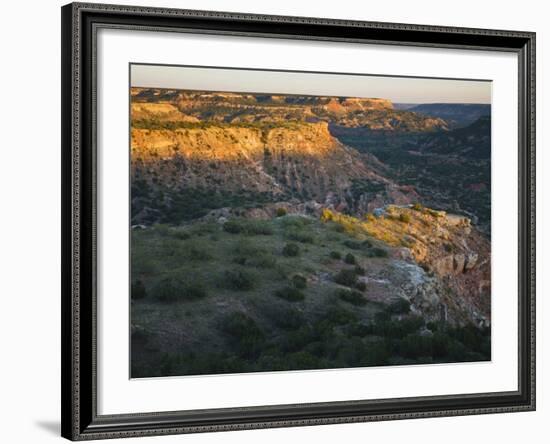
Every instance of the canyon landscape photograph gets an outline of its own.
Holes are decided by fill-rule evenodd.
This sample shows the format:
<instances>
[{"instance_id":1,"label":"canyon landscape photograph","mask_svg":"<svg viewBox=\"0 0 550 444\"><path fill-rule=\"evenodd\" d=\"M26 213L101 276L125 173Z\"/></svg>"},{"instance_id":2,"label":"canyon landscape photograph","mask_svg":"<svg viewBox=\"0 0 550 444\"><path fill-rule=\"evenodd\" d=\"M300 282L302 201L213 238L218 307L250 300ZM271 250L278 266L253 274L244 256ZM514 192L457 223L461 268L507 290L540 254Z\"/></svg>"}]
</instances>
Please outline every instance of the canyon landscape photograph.
<instances>
[{"instance_id":1,"label":"canyon landscape photograph","mask_svg":"<svg viewBox=\"0 0 550 444\"><path fill-rule=\"evenodd\" d=\"M130 374L132 378L306 370L491 361L491 82L482 81L356 76L352 80L371 88L356 95L316 94L330 74L302 73L304 93L287 92L283 83L268 85L266 80L243 82L246 90L185 88L187 71L156 67L155 76L140 74L141 65L133 65L129 91L130 111L130 246L131 273Z\"/></svg>"}]
</instances>

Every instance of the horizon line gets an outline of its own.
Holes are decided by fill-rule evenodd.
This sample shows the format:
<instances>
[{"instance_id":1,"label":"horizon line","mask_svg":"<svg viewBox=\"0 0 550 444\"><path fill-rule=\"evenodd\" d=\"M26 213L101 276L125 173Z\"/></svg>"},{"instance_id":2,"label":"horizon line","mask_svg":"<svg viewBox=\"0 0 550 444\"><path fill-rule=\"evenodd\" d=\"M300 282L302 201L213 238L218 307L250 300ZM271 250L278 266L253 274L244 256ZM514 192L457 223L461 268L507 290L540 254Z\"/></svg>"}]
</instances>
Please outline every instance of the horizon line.
<instances>
[{"instance_id":1,"label":"horizon line","mask_svg":"<svg viewBox=\"0 0 550 444\"><path fill-rule=\"evenodd\" d=\"M208 89L194 89L173 87L157 86L130 85L130 89L135 88L147 89L170 90L182 91L200 93L228 93L242 95L261 95L276 96L313 97L348 98L386 100L393 104L404 105L435 105L439 104L452 105L492 105L491 102L474 102L470 101L466 102L450 102L438 101L434 102L430 101L426 102L413 102L409 101L405 102L398 101L394 101L388 98L371 96L367 97L324 94L326 95L311 94L267 92L249 91L240 91Z\"/></svg>"},{"instance_id":2,"label":"horizon line","mask_svg":"<svg viewBox=\"0 0 550 444\"><path fill-rule=\"evenodd\" d=\"M129 63L129 82L132 87L170 89L193 91L227 92L257 94L275 94L296 96L372 98L384 98L395 103L415 104L436 103L458 103L487 104L492 102L492 79L466 79L378 74L283 70L225 67L218 67Z\"/></svg>"}]
</instances>

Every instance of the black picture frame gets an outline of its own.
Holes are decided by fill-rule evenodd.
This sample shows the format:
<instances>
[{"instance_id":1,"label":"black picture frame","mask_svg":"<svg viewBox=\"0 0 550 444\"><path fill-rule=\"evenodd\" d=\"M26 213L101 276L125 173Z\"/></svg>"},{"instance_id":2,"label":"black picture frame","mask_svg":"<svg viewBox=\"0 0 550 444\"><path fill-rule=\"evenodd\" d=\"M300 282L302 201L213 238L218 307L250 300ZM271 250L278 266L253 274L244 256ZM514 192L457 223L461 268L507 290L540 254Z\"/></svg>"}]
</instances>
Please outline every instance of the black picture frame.
<instances>
[{"instance_id":1,"label":"black picture frame","mask_svg":"<svg viewBox=\"0 0 550 444\"><path fill-rule=\"evenodd\" d=\"M77 3L62 7L62 79L62 278L62 436L71 440L79 440L293 426L524 411L535 410L535 33L525 32L293 17ZM519 234L519 321L518 338L519 378L517 391L458 395L302 404L101 416L97 414L96 347L96 265L95 221L96 215L95 112L95 46L96 30L101 27L153 30L346 42L386 44L512 52L517 55L519 68L519 122L518 147L519 169Z\"/></svg>"}]
</instances>

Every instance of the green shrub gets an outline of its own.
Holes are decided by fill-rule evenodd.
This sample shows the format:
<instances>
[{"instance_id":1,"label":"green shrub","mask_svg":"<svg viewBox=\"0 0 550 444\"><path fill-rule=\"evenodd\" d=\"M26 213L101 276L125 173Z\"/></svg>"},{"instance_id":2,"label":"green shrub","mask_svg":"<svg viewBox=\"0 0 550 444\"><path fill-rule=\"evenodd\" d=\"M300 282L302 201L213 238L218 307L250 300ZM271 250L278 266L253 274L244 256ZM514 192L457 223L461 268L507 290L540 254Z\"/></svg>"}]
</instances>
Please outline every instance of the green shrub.
<instances>
[{"instance_id":1,"label":"green shrub","mask_svg":"<svg viewBox=\"0 0 550 444\"><path fill-rule=\"evenodd\" d=\"M305 232L301 230L293 229L292 229L285 233L285 237L290 240L303 243L313 243L314 241L314 236L309 233Z\"/></svg>"},{"instance_id":2,"label":"green shrub","mask_svg":"<svg viewBox=\"0 0 550 444\"><path fill-rule=\"evenodd\" d=\"M257 220L249 220L245 225L245 233L249 235L273 235L273 230L269 223L265 221Z\"/></svg>"},{"instance_id":3,"label":"green shrub","mask_svg":"<svg viewBox=\"0 0 550 444\"><path fill-rule=\"evenodd\" d=\"M264 334L253 319L245 314L240 312L236 312L227 316L222 323L222 330L229 336L232 343L235 348L240 355L250 357L258 355L261 351L265 338Z\"/></svg>"},{"instance_id":4,"label":"green shrub","mask_svg":"<svg viewBox=\"0 0 550 444\"><path fill-rule=\"evenodd\" d=\"M421 211L423 210L423 206L419 203L415 203L412 207L413 210L417 211Z\"/></svg>"},{"instance_id":5,"label":"green shrub","mask_svg":"<svg viewBox=\"0 0 550 444\"><path fill-rule=\"evenodd\" d=\"M178 239L182 240L186 240L191 238L191 234L189 232L182 230L176 230L178 231L174 231L173 235Z\"/></svg>"},{"instance_id":6,"label":"green shrub","mask_svg":"<svg viewBox=\"0 0 550 444\"><path fill-rule=\"evenodd\" d=\"M402 339L398 344L398 354L403 357L411 359L417 359L421 357L431 357L433 353L432 348L432 337L422 336L418 334L409 334Z\"/></svg>"},{"instance_id":7,"label":"green shrub","mask_svg":"<svg viewBox=\"0 0 550 444\"><path fill-rule=\"evenodd\" d=\"M247 261L247 265L248 264L254 267L267 269L275 267L277 263L276 259L272 255L266 254L258 254Z\"/></svg>"},{"instance_id":8,"label":"green shrub","mask_svg":"<svg viewBox=\"0 0 550 444\"><path fill-rule=\"evenodd\" d=\"M136 279L138 280L132 282L131 289L131 298L135 300L142 299L146 297L146 289L143 283L140 279Z\"/></svg>"},{"instance_id":9,"label":"green shrub","mask_svg":"<svg viewBox=\"0 0 550 444\"><path fill-rule=\"evenodd\" d=\"M443 327L443 322L438 322L430 321L426 323L426 328L433 332L436 332L441 330L445 327Z\"/></svg>"},{"instance_id":10,"label":"green shrub","mask_svg":"<svg viewBox=\"0 0 550 444\"><path fill-rule=\"evenodd\" d=\"M344 313L344 318L346 315L346 310L338 306L334 306L325 312L318 320L313 323L312 328L312 333L315 339L321 341L326 341L334 336L334 327L338 324L334 322L333 311L335 311L337 318L339 314Z\"/></svg>"},{"instance_id":11,"label":"green shrub","mask_svg":"<svg viewBox=\"0 0 550 444\"><path fill-rule=\"evenodd\" d=\"M148 342L152 336L152 333L142 328L136 328L132 330L131 335L131 339L133 344L140 343L140 344L144 344Z\"/></svg>"},{"instance_id":12,"label":"green shrub","mask_svg":"<svg viewBox=\"0 0 550 444\"><path fill-rule=\"evenodd\" d=\"M225 287L232 290L243 291L248 291L254 288L255 284L255 280L253 276L249 273L243 270L227 270L224 274L224 281Z\"/></svg>"},{"instance_id":13,"label":"green shrub","mask_svg":"<svg viewBox=\"0 0 550 444\"><path fill-rule=\"evenodd\" d=\"M165 376L169 376L176 375L181 367L181 356L178 354L167 353L163 353L160 360L159 364L160 368L160 375Z\"/></svg>"},{"instance_id":14,"label":"green shrub","mask_svg":"<svg viewBox=\"0 0 550 444\"><path fill-rule=\"evenodd\" d=\"M366 290L367 286L365 282L363 281L358 281L355 286L356 289L363 292Z\"/></svg>"},{"instance_id":15,"label":"green shrub","mask_svg":"<svg viewBox=\"0 0 550 444\"><path fill-rule=\"evenodd\" d=\"M246 239L239 238L234 247L234 253L241 256L250 257L257 255L257 254L265 252L265 249L259 247L257 242L251 242L250 240Z\"/></svg>"},{"instance_id":16,"label":"green shrub","mask_svg":"<svg viewBox=\"0 0 550 444\"><path fill-rule=\"evenodd\" d=\"M243 226L238 221L234 220L227 220L223 225L223 230L229 233L234 234L238 234L242 232L243 232Z\"/></svg>"},{"instance_id":17,"label":"green shrub","mask_svg":"<svg viewBox=\"0 0 550 444\"><path fill-rule=\"evenodd\" d=\"M471 355L468 351L464 344L463 344L458 341L452 340L449 345L448 355L447 359L451 361L460 362L466 361L471 359ZM487 358L491 357L488 353Z\"/></svg>"},{"instance_id":18,"label":"green shrub","mask_svg":"<svg viewBox=\"0 0 550 444\"><path fill-rule=\"evenodd\" d=\"M302 228L312 223L312 220L306 217L299 215L287 215L281 219L281 224L282 222L283 227L288 228L292 227L297 228Z\"/></svg>"},{"instance_id":19,"label":"green shrub","mask_svg":"<svg viewBox=\"0 0 550 444\"><path fill-rule=\"evenodd\" d=\"M319 359L310 353L306 351L299 351L294 353L290 354L286 357L287 365L289 369L315 369L320 367L321 363Z\"/></svg>"},{"instance_id":20,"label":"green shrub","mask_svg":"<svg viewBox=\"0 0 550 444\"><path fill-rule=\"evenodd\" d=\"M490 329L481 329L471 324L469 324L461 327L447 328L446 332L449 336L463 344L470 350L486 355L490 355Z\"/></svg>"},{"instance_id":21,"label":"green shrub","mask_svg":"<svg viewBox=\"0 0 550 444\"><path fill-rule=\"evenodd\" d=\"M367 346L363 348L363 353L361 357L360 364L362 366L376 366L387 365L392 354L392 346L391 341L384 339L374 342L369 342Z\"/></svg>"},{"instance_id":22,"label":"green shrub","mask_svg":"<svg viewBox=\"0 0 550 444\"><path fill-rule=\"evenodd\" d=\"M363 248L363 244L359 242L351 240L345 240L343 243L345 246L351 249L355 250L359 250Z\"/></svg>"},{"instance_id":23,"label":"green shrub","mask_svg":"<svg viewBox=\"0 0 550 444\"><path fill-rule=\"evenodd\" d=\"M199 236L203 236L209 234L213 234L219 231L219 226L217 223L213 222L208 222L210 223L200 223L196 225L194 225L192 229L192 233L197 235Z\"/></svg>"},{"instance_id":24,"label":"green shrub","mask_svg":"<svg viewBox=\"0 0 550 444\"><path fill-rule=\"evenodd\" d=\"M242 233L248 235L273 235L273 230L266 221L254 220L242 220L232 219L225 222L223 226L223 230L229 233L234 234L238 234Z\"/></svg>"},{"instance_id":25,"label":"green shrub","mask_svg":"<svg viewBox=\"0 0 550 444\"><path fill-rule=\"evenodd\" d=\"M290 257L294 257L299 255L300 250L298 245L293 243L288 243L283 247L282 254L285 256Z\"/></svg>"},{"instance_id":26,"label":"green shrub","mask_svg":"<svg viewBox=\"0 0 550 444\"><path fill-rule=\"evenodd\" d=\"M152 275L157 274L160 268L160 264L158 259L149 254L141 248L136 248L132 250L131 265L132 273L135 275Z\"/></svg>"},{"instance_id":27,"label":"green shrub","mask_svg":"<svg viewBox=\"0 0 550 444\"><path fill-rule=\"evenodd\" d=\"M197 283L186 283L177 278L169 277L171 278L166 278L158 282L151 290L152 296L159 301L163 302L190 301L200 299L207 296L207 291L203 286Z\"/></svg>"},{"instance_id":28,"label":"green shrub","mask_svg":"<svg viewBox=\"0 0 550 444\"><path fill-rule=\"evenodd\" d=\"M406 314L410 312L411 308L411 303L407 300L402 298L397 301L393 303L386 308L386 311L391 314Z\"/></svg>"},{"instance_id":29,"label":"green shrub","mask_svg":"<svg viewBox=\"0 0 550 444\"><path fill-rule=\"evenodd\" d=\"M338 290L337 293L338 297L342 300L356 306L362 306L366 305L367 301L360 292L356 291L348 290Z\"/></svg>"},{"instance_id":30,"label":"green shrub","mask_svg":"<svg viewBox=\"0 0 550 444\"><path fill-rule=\"evenodd\" d=\"M305 295L299 289L292 287L284 287L275 291L275 296L280 298L291 302L300 301L305 299Z\"/></svg>"},{"instance_id":31,"label":"green shrub","mask_svg":"<svg viewBox=\"0 0 550 444\"><path fill-rule=\"evenodd\" d=\"M451 342L452 344L452 339L447 335L441 332L435 332L432 337L432 358L437 359L445 358L449 353L452 347Z\"/></svg>"},{"instance_id":32,"label":"green shrub","mask_svg":"<svg viewBox=\"0 0 550 444\"><path fill-rule=\"evenodd\" d=\"M374 329L372 324L365 324L358 322L353 322L347 326L346 333L348 337L356 336L359 337L363 337L374 334Z\"/></svg>"},{"instance_id":33,"label":"green shrub","mask_svg":"<svg viewBox=\"0 0 550 444\"><path fill-rule=\"evenodd\" d=\"M357 280L357 275L356 275L354 270L352 269L341 269L334 277L334 281L339 284L345 286L352 287L356 284Z\"/></svg>"},{"instance_id":34,"label":"green shrub","mask_svg":"<svg viewBox=\"0 0 550 444\"><path fill-rule=\"evenodd\" d=\"M291 306L277 304L273 304L268 309L264 310L264 314L274 323L276 327L286 330L292 330L300 328L305 322L303 314L295 308Z\"/></svg>"},{"instance_id":35,"label":"green shrub","mask_svg":"<svg viewBox=\"0 0 550 444\"><path fill-rule=\"evenodd\" d=\"M171 235L173 230L168 225L164 224L156 224L152 227L155 233L161 236L167 236Z\"/></svg>"},{"instance_id":36,"label":"green shrub","mask_svg":"<svg viewBox=\"0 0 550 444\"><path fill-rule=\"evenodd\" d=\"M286 215L287 214L287 210L285 209L286 208L280 207L276 209L276 217L281 217Z\"/></svg>"},{"instance_id":37,"label":"green shrub","mask_svg":"<svg viewBox=\"0 0 550 444\"><path fill-rule=\"evenodd\" d=\"M307 280L304 276L300 275L297 274L297 275L292 276L292 282L295 288L300 289L305 289L307 286Z\"/></svg>"},{"instance_id":38,"label":"green shrub","mask_svg":"<svg viewBox=\"0 0 550 444\"><path fill-rule=\"evenodd\" d=\"M178 279L174 278L165 278L154 285L151 290L152 296L159 301L164 302L174 302L181 298L183 294L184 290L184 285L182 281Z\"/></svg>"},{"instance_id":39,"label":"green shrub","mask_svg":"<svg viewBox=\"0 0 550 444\"><path fill-rule=\"evenodd\" d=\"M333 352L336 362L340 364L339 366L344 367L355 367L359 365L361 360L364 353L365 346L363 342L360 338L354 337L356 338L348 338L344 340L340 341L341 343L337 345L335 350Z\"/></svg>"},{"instance_id":40,"label":"green shrub","mask_svg":"<svg viewBox=\"0 0 550 444\"><path fill-rule=\"evenodd\" d=\"M285 352L292 352L300 350L315 340L315 336L313 330L309 327L307 325L303 325L297 329L289 332L283 340L281 345Z\"/></svg>"},{"instance_id":41,"label":"green shrub","mask_svg":"<svg viewBox=\"0 0 550 444\"><path fill-rule=\"evenodd\" d=\"M424 326L424 320L419 316L412 316L399 320L393 320L389 318L385 318L380 314L375 315L375 323L373 327L373 334L388 338L402 338L409 334L416 333L420 328Z\"/></svg>"},{"instance_id":42,"label":"green shrub","mask_svg":"<svg viewBox=\"0 0 550 444\"><path fill-rule=\"evenodd\" d=\"M344 259L344 262L348 264L353 265L356 263L356 259L354 255L350 253L346 254L346 255Z\"/></svg>"},{"instance_id":43,"label":"green shrub","mask_svg":"<svg viewBox=\"0 0 550 444\"><path fill-rule=\"evenodd\" d=\"M402 331L402 338L408 334L420 334L421 331L425 331L425 321L423 317L419 315L409 315L404 317L397 321ZM432 336L428 334L423 336L432 338Z\"/></svg>"},{"instance_id":44,"label":"green shrub","mask_svg":"<svg viewBox=\"0 0 550 444\"><path fill-rule=\"evenodd\" d=\"M388 312L384 310L377 313L375 313L374 320L375 318L375 323L376 325L380 325L391 320L392 317L391 313Z\"/></svg>"},{"instance_id":45,"label":"green shrub","mask_svg":"<svg viewBox=\"0 0 550 444\"><path fill-rule=\"evenodd\" d=\"M377 257L384 258L388 256L388 252L385 249L377 247L367 249L367 253L366 251L368 257Z\"/></svg>"},{"instance_id":46,"label":"green shrub","mask_svg":"<svg viewBox=\"0 0 550 444\"><path fill-rule=\"evenodd\" d=\"M207 296L207 292L205 288L201 285L197 283L191 283L185 285L183 289L182 297L186 300L195 300L203 298Z\"/></svg>"},{"instance_id":47,"label":"green shrub","mask_svg":"<svg viewBox=\"0 0 550 444\"><path fill-rule=\"evenodd\" d=\"M224 332L232 336L239 337L249 335L254 335L259 336L261 332L255 321L250 317L244 313L240 312L235 312L230 314L225 318L224 317L222 328Z\"/></svg>"},{"instance_id":48,"label":"green shrub","mask_svg":"<svg viewBox=\"0 0 550 444\"><path fill-rule=\"evenodd\" d=\"M207 352L201 353L194 353L190 353L180 354L179 368L183 367L184 371L180 370L172 374L177 375L185 374L189 375L212 374L218 374L242 372L249 371L251 365L246 358L236 356L232 352L230 356L226 353Z\"/></svg>"},{"instance_id":49,"label":"green shrub","mask_svg":"<svg viewBox=\"0 0 550 444\"><path fill-rule=\"evenodd\" d=\"M411 219L410 215L406 213L401 213L399 216L399 220L404 223L410 223Z\"/></svg>"},{"instance_id":50,"label":"green shrub","mask_svg":"<svg viewBox=\"0 0 550 444\"><path fill-rule=\"evenodd\" d=\"M212 259L212 256L202 248L203 247L198 245L194 245L189 248L188 252L188 256L190 260L203 261L207 261Z\"/></svg>"},{"instance_id":51,"label":"green shrub","mask_svg":"<svg viewBox=\"0 0 550 444\"><path fill-rule=\"evenodd\" d=\"M246 265L249 259L243 256L237 256L233 258L233 263L235 263L239 265Z\"/></svg>"},{"instance_id":52,"label":"green shrub","mask_svg":"<svg viewBox=\"0 0 550 444\"><path fill-rule=\"evenodd\" d=\"M357 315L353 312L338 306L329 308L323 318L331 324L336 325L351 324L357 321Z\"/></svg>"},{"instance_id":53,"label":"green shrub","mask_svg":"<svg viewBox=\"0 0 550 444\"><path fill-rule=\"evenodd\" d=\"M255 371L278 371L289 370L284 360L281 356L263 353L255 363Z\"/></svg>"},{"instance_id":54,"label":"green shrub","mask_svg":"<svg viewBox=\"0 0 550 444\"><path fill-rule=\"evenodd\" d=\"M260 268L273 268L276 264L275 257L264 249L255 244L248 241L239 239L239 241L235 246L233 251L237 255L233 258L233 262L241 265L245 265Z\"/></svg>"},{"instance_id":55,"label":"green shrub","mask_svg":"<svg viewBox=\"0 0 550 444\"><path fill-rule=\"evenodd\" d=\"M339 260L341 259L341 253L340 253L336 251L331 251L329 254L329 255L332 259Z\"/></svg>"}]
</instances>

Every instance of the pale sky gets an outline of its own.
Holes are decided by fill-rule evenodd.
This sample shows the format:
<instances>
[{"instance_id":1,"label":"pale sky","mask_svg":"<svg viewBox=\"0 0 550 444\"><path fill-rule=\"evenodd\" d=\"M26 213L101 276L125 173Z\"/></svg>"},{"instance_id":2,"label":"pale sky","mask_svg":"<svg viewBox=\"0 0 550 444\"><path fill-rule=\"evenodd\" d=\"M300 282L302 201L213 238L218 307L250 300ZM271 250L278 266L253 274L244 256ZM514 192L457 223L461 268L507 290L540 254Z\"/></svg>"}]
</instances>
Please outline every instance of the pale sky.
<instances>
[{"instance_id":1,"label":"pale sky","mask_svg":"<svg viewBox=\"0 0 550 444\"><path fill-rule=\"evenodd\" d=\"M131 76L131 86L228 92L240 92L274 94L286 94L380 98L388 99L395 103L491 103L491 90L492 82L487 80L464 80L368 75L333 74L219 68L132 64L130 68Z\"/></svg>"}]
</instances>

